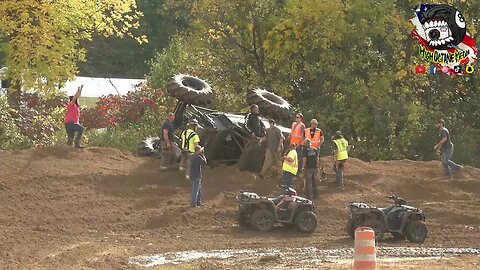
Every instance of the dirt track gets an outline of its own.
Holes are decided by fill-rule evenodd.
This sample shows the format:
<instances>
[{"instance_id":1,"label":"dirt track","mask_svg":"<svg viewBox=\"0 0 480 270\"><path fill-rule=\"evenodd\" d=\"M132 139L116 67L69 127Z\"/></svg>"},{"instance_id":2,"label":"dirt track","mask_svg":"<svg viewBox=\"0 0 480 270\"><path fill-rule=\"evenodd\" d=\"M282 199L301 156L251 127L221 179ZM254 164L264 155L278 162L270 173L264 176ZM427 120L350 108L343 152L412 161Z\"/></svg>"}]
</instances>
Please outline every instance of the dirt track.
<instances>
[{"instance_id":1,"label":"dirt track","mask_svg":"<svg viewBox=\"0 0 480 270\"><path fill-rule=\"evenodd\" d=\"M186 250L279 248L283 247L350 248L353 242L343 232L348 201L360 200L379 205L390 203L382 197L392 192L400 194L411 204L426 210L429 239L420 247L480 247L480 169L467 167L461 176L451 182L442 179L440 162L395 161L366 163L355 159L350 160L346 178L346 192L339 193L335 190L331 171L327 170L327 176L321 186L322 198L316 201L319 226L314 235L302 235L280 227L269 233L261 233L238 227L235 223L236 205L235 198L239 190L249 190L267 195L279 193L276 187L277 179L254 180L253 175L228 166L205 170L204 183L204 206L199 209L188 208L190 187L180 172L158 172L158 160L136 157L130 153L104 148L91 148L80 150L61 148L51 148L10 152L0 151L0 269L95 269L138 268L127 263L132 256ZM381 246L419 247L419 245L394 240L387 234ZM322 161L330 164L331 160L326 159Z\"/></svg>"}]
</instances>

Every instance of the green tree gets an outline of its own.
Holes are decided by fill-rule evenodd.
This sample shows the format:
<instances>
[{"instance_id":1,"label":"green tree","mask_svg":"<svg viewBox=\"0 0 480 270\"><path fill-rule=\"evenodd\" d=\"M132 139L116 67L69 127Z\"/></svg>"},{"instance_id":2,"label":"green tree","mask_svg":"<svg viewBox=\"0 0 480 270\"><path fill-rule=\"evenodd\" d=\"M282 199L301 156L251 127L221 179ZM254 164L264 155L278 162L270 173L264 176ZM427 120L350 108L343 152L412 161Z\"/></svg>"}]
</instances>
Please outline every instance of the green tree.
<instances>
[{"instance_id":1,"label":"green tree","mask_svg":"<svg viewBox=\"0 0 480 270\"><path fill-rule=\"evenodd\" d=\"M84 40L91 40L94 34L99 34L105 36L133 36L129 30L138 27L138 19L142 14L136 10L135 0L116 0L106 1L84 0L46 1L29 0L9 1L0 1L0 30L3 42L0 47L6 58L6 64L8 68L8 75L13 84L20 85L26 88L32 88L42 90L51 90L76 74L77 70L77 62L85 60L85 49L80 46L80 42ZM145 37L136 37L138 42L146 41Z\"/></svg>"}]
</instances>

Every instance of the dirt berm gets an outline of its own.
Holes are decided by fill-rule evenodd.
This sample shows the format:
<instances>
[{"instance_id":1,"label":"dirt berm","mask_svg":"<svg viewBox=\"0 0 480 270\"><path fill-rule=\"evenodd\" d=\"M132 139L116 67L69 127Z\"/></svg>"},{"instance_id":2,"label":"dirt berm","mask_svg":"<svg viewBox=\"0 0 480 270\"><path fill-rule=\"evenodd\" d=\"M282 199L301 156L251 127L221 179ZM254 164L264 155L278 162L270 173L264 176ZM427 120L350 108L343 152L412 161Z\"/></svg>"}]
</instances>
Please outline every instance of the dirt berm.
<instances>
[{"instance_id":1,"label":"dirt berm","mask_svg":"<svg viewBox=\"0 0 480 270\"><path fill-rule=\"evenodd\" d=\"M205 168L203 183L203 207L196 209L189 208L190 185L179 171L159 172L159 160L138 157L128 152L105 148L76 149L60 147L9 152L0 150L0 269L108 269L131 268L127 261L130 256L160 252L197 249L202 250L234 248L297 247L352 247L352 242L343 231L346 218L346 207L350 201L358 200L382 206L391 203L383 196L392 193L399 194L411 204L426 210L429 237L422 247L480 247L480 169L468 167L453 181L443 180L440 162L388 161L367 163L351 158L346 174L346 190L340 193L335 190L330 159L322 159L327 168L327 175L321 185L321 198L315 201L319 227L313 235L303 235L280 227L269 233L261 233L236 226L235 219L237 204L235 198L240 190L250 190L267 196L281 192L276 187L279 178L257 179L251 173L241 172L234 167ZM382 246L419 246L407 242L395 240L388 235Z\"/></svg>"}]
</instances>

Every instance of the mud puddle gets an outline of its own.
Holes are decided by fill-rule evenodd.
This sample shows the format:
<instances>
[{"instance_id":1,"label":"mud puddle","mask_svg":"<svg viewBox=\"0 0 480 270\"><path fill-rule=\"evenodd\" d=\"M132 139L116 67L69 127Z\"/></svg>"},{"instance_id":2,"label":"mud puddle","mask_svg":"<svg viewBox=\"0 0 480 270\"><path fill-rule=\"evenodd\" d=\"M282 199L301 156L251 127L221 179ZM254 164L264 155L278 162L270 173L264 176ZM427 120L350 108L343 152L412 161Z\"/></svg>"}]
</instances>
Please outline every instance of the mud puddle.
<instances>
[{"instance_id":1,"label":"mud puddle","mask_svg":"<svg viewBox=\"0 0 480 270\"><path fill-rule=\"evenodd\" d=\"M333 249L321 249L313 247L308 248L282 249L256 249L222 250L200 251L195 250L165 253L153 255L146 255L136 256L129 259L129 263L145 267L151 267L160 265L189 263L199 260L218 260L225 264L234 264L239 262L272 261L283 261L294 260L298 262L304 262L310 265L319 265L326 262L337 263L351 263L353 255L353 248ZM474 248L422 248L400 247L377 247L377 253L378 261L391 262L397 262L411 260L435 260L462 255L469 255L480 256L480 249Z\"/></svg>"}]
</instances>

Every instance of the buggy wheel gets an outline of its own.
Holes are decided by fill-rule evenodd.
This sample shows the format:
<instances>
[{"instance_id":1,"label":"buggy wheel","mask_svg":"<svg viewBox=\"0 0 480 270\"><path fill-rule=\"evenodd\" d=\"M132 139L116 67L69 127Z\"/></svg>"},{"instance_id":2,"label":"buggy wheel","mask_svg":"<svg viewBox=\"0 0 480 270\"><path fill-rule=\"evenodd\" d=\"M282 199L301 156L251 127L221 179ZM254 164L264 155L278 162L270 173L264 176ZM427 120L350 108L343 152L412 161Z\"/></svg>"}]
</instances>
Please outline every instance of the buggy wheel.
<instances>
[{"instance_id":1,"label":"buggy wheel","mask_svg":"<svg viewBox=\"0 0 480 270\"><path fill-rule=\"evenodd\" d=\"M161 149L160 145L161 141L159 137L149 137L140 142L137 146L137 154L141 156L155 156L157 153L158 155L161 153Z\"/></svg>"},{"instance_id":2,"label":"buggy wheel","mask_svg":"<svg viewBox=\"0 0 480 270\"><path fill-rule=\"evenodd\" d=\"M297 230L303 233L311 233L316 230L317 224L317 218L315 214L313 212L309 211L303 211L298 214L297 215L294 220L295 228L296 226Z\"/></svg>"},{"instance_id":3,"label":"buggy wheel","mask_svg":"<svg viewBox=\"0 0 480 270\"><path fill-rule=\"evenodd\" d=\"M168 80L165 86L168 93L172 96L183 102L188 104L199 105L206 105L212 102L213 95L213 91L209 84L203 80L197 77L189 75L180 74L174 76Z\"/></svg>"},{"instance_id":4,"label":"buggy wheel","mask_svg":"<svg viewBox=\"0 0 480 270\"><path fill-rule=\"evenodd\" d=\"M386 229L383 223L380 221L376 219L369 219L371 220L367 220L362 223L361 227L369 227L373 229L375 233L375 240L376 242L380 242L382 240L385 233Z\"/></svg>"},{"instance_id":5,"label":"buggy wheel","mask_svg":"<svg viewBox=\"0 0 480 270\"><path fill-rule=\"evenodd\" d=\"M356 237L355 236L356 223L355 220L351 219L350 218L347 222L346 227L346 231L348 235L352 238Z\"/></svg>"},{"instance_id":6,"label":"buggy wheel","mask_svg":"<svg viewBox=\"0 0 480 270\"><path fill-rule=\"evenodd\" d=\"M264 209L256 209L251 218L250 223L254 228L260 231L266 232L272 229L275 221L273 214L269 211Z\"/></svg>"},{"instance_id":7,"label":"buggy wheel","mask_svg":"<svg viewBox=\"0 0 480 270\"><path fill-rule=\"evenodd\" d=\"M285 100L281 97L273 93L263 89L255 89L248 94L246 100L249 105L255 104L258 105L261 115L268 116L280 120L285 120L290 118L291 112L291 105Z\"/></svg>"},{"instance_id":8,"label":"buggy wheel","mask_svg":"<svg viewBox=\"0 0 480 270\"><path fill-rule=\"evenodd\" d=\"M427 237L428 233L428 230L424 222L417 220L412 220L407 224L406 229L406 236L409 241L415 243L423 243Z\"/></svg>"}]
</instances>

